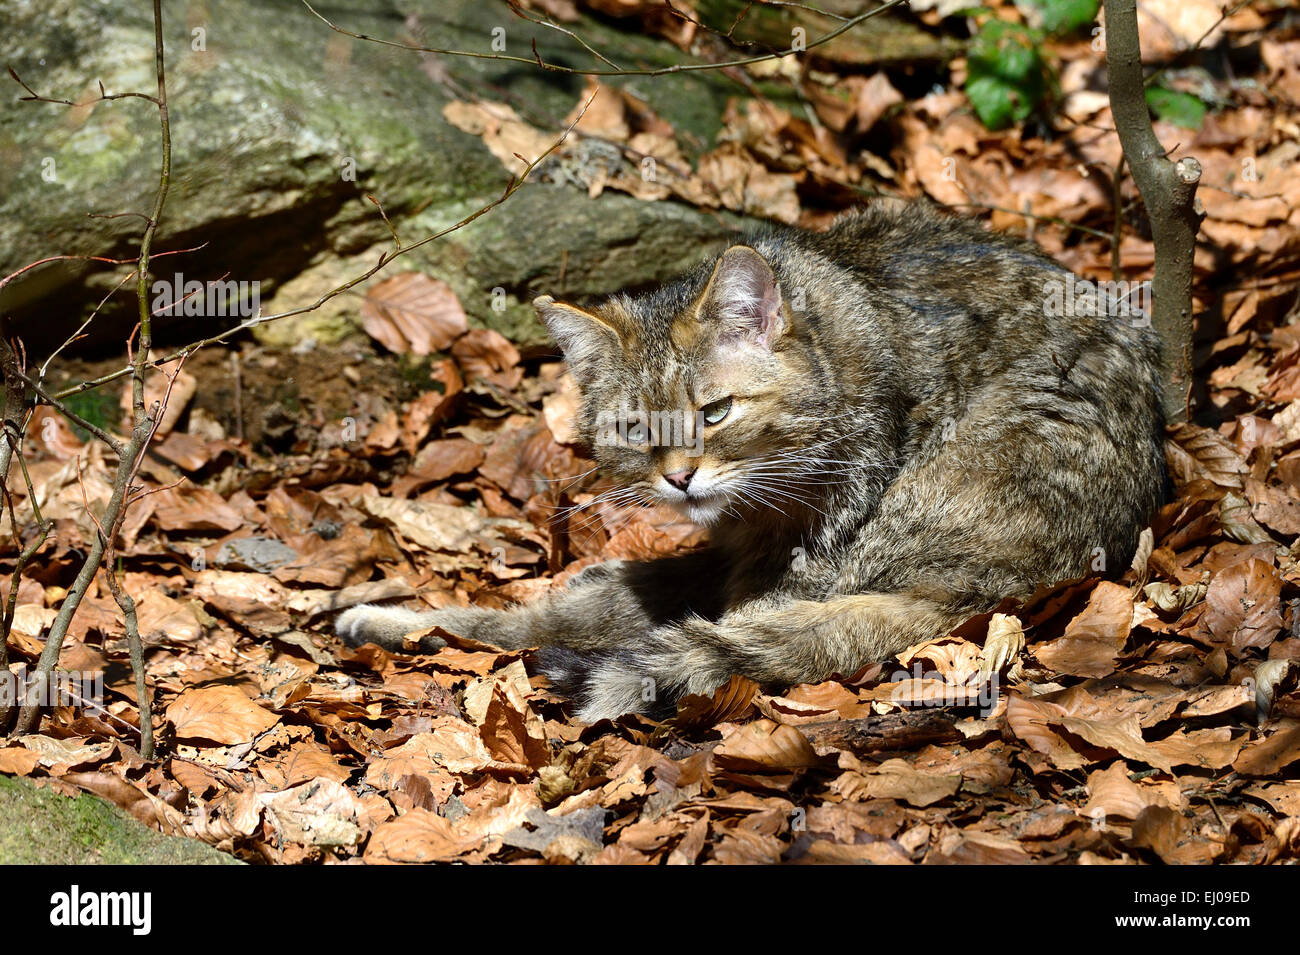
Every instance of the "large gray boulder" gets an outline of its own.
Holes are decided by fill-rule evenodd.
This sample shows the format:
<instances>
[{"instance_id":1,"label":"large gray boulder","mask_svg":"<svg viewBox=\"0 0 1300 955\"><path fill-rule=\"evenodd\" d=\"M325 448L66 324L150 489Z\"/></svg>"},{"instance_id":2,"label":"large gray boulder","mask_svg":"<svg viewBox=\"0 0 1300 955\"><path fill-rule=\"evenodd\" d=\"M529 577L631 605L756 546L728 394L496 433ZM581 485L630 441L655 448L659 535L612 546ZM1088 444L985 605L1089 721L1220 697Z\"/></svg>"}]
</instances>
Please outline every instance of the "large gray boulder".
<instances>
[{"instance_id":1,"label":"large gray boulder","mask_svg":"<svg viewBox=\"0 0 1300 955\"><path fill-rule=\"evenodd\" d=\"M500 194L509 176L478 138L448 125L441 113L449 99L511 101L533 117L558 122L578 102L583 80L500 60L427 56L334 33L297 0L230 0L204 5L163 3L173 144L172 184L155 250L203 246L201 251L156 262L155 275L259 282L262 306L275 311L306 302L374 261L390 235L366 194L376 195L406 242L457 220ZM472 318L524 341L543 337L524 302L564 278L564 294L599 293L654 281L678 270L722 238L728 221L670 201L646 202L610 192L593 201L578 187L532 183L470 227L423 248L392 269L418 268L451 282ZM88 218L88 214L146 213L152 206L160 159L157 110L144 100L126 99L76 108L17 101L23 91L8 79L0 123L0 275L54 254L134 256L142 222L136 217ZM40 94L82 102L106 91L154 91L152 25L148 3L104 4L72 0L10 0L0 6L0 63L11 66ZM504 28L508 52L528 56L533 40L546 58L578 63L573 42L482 0L372 0L362 5L330 5L330 15L357 32L453 48L488 51L494 28ZM0 291L0 310L37 349L64 336L115 283L122 270L58 262L42 267ZM730 79L708 72L625 81L676 125L687 151L712 147L726 98L741 91ZM583 35L626 62L661 66L682 57L671 45L596 21L582 23ZM282 335L290 340L308 334L327 340L352 326L359 299L352 293ZM106 343L120 339L133 320L130 297L119 294L91 334ZM178 342L213 332L215 319L162 319L160 334ZM491 289L506 290L506 310L492 310Z\"/></svg>"}]
</instances>

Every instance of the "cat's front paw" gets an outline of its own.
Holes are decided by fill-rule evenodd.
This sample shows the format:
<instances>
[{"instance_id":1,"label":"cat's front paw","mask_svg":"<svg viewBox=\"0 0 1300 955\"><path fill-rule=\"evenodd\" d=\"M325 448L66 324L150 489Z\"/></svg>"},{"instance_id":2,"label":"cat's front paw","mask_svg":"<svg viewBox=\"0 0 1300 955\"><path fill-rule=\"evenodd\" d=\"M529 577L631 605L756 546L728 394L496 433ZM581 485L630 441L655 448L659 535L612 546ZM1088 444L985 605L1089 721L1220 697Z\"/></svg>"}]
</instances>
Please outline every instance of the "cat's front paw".
<instances>
[{"instance_id":1,"label":"cat's front paw","mask_svg":"<svg viewBox=\"0 0 1300 955\"><path fill-rule=\"evenodd\" d=\"M437 625L437 613L414 611L405 608L362 604L353 607L341 614L335 621L335 632L346 642L355 647L372 642L386 649L400 652L405 649L403 639L407 634ZM433 652L445 646L445 641L435 635L427 635L420 638L419 649L423 652Z\"/></svg>"}]
</instances>

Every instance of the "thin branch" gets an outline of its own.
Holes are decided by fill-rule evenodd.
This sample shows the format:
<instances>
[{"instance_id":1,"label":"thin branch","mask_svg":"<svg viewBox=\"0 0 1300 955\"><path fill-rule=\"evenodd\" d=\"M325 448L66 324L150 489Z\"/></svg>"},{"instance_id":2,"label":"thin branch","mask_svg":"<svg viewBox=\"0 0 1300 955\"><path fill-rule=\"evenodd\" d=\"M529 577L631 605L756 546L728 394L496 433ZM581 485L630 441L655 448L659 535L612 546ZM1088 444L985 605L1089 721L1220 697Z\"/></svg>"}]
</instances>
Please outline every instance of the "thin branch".
<instances>
[{"instance_id":1,"label":"thin branch","mask_svg":"<svg viewBox=\"0 0 1300 955\"><path fill-rule=\"evenodd\" d=\"M536 16L531 16L519 6L516 0L506 0L507 6L520 18L537 25L549 28L568 36L584 48L590 54L605 63L613 69L620 70L619 66L590 45L575 32L556 23L548 17ZM538 55L534 43L534 54Z\"/></svg>"},{"instance_id":2,"label":"thin branch","mask_svg":"<svg viewBox=\"0 0 1300 955\"><path fill-rule=\"evenodd\" d=\"M131 98L139 98L159 106L158 100L149 94L130 92L114 94L107 94L101 81L99 85L100 95L85 101L78 102L39 95L25 82L21 79L12 66L8 66L8 71L11 77L28 92L29 96L19 97L20 101L42 102L71 107L84 107L102 101L107 101Z\"/></svg>"},{"instance_id":3,"label":"thin branch","mask_svg":"<svg viewBox=\"0 0 1300 955\"><path fill-rule=\"evenodd\" d=\"M110 292L105 295L78 328L66 338L64 342L51 352L42 363L38 378L43 383L51 363L62 351L80 338L85 330L97 316L109 299L134 277L134 269L126 274Z\"/></svg>"},{"instance_id":4,"label":"thin branch","mask_svg":"<svg viewBox=\"0 0 1300 955\"><path fill-rule=\"evenodd\" d=\"M440 230L396 251L382 253L377 264L345 283L323 294L315 302L266 316L256 316L210 337L190 344L169 355L153 360L149 366L160 368L172 362L183 360L203 347L225 340L245 330L288 317L314 311L331 299L351 289L372 277L393 261L466 226L503 203L523 185L529 175L565 142L594 99L594 95L586 101L573 121L547 149L526 165L524 169L508 183L501 195L445 229ZM64 398L119 379L131 373L131 367L126 367L55 393L56 398Z\"/></svg>"},{"instance_id":5,"label":"thin branch","mask_svg":"<svg viewBox=\"0 0 1300 955\"><path fill-rule=\"evenodd\" d=\"M1196 238L1203 215L1195 195L1201 174L1200 162L1189 156L1174 162L1155 135L1145 95L1135 0L1104 0L1107 36L1106 52L1110 106L1121 144L1150 221L1155 252L1154 275L1152 284L1153 324L1160 338L1165 373L1162 400L1167 417L1174 421L1184 418L1191 377L1190 360L1193 334L1192 287Z\"/></svg>"},{"instance_id":6,"label":"thin branch","mask_svg":"<svg viewBox=\"0 0 1300 955\"><path fill-rule=\"evenodd\" d=\"M105 443L118 455L125 453L125 445L121 440L74 412L63 402L49 395L37 381L21 372L17 372L18 377L30 387L42 401L76 425Z\"/></svg>"},{"instance_id":7,"label":"thin branch","mask_svg":"<svg viewBox=\"0 0 1300 955\"><path fill-rule=\"evenodd\" d=\"M148 269L153 241L169 189L171 166L171 136L167 101L161 0L153 0L155 59L158 94L154 101L160 113L162 154L159 184L153 208L144 232L136 268L140 339L131 368L134 422L130 438L121 451L112 492L103 516L110 532L97 535L52 624L37 664L36 680L47 681L57 663L64 638L76 612L113 541L105 537L117 535L127 507L131 483L143 460L144 452L161 419L161 403L155 403L152 417L144 405L144 380L151 341L151 320L148 296ZM136 682L142 757L153 758L152 716L145 676L142 650L132 598L123 593L118 601L124 612L131 660ZM39 719L40 703L25 703L19 712L15 733L29 733Z\"/></svg>"},{"instance_id":8,"label":"thin branch","mask_svg":"<svg viewBox=\"0 0 1300 955\"><path fill-rule=\"evenodd\" d=\"M0 288L4 287L17 277L41 265L56 261L66 260L99 262L114 265L136 264L138 258L122 259L115 259L102 256L66 254L46 257L31 263L0 279ZM185 249L158 253L152 257L157 258L198 251L205 247L207 242L198 246Z\"/></svg>"},{"instance_id":9,"label":"thin branch","mask_svg":"<svg viewBox=\"0 0 1300 955\"><path fill-rule=\"evenodd\" d=\"M805 52L826 44L861 23L903 4L908 0L888 0L879 7L851 18L835 29L797 48L793 46L782 51L714 63L675 64L667 67L623 69L586 69L566 66L546 61L539 56L524 57L501 53L414 46L409 44L350 31L337 25L319 12L306 0L301 0L310 12L334 31L350 37L415 52L483 59L491 59L535 65L547 71L590 76L655 76L678 73L717 70L754 64Z\"/></svg>"},{"instance_id":10,"label":"thin branch","mask_svg":"<svg viewBox=\"0 0 1300 955\"><path fill-rule=\"evenodd\" d=\"M1237 4L1223 9L1218 19L1192 44L1185 50L1178 51L1177 55L1181 58L1199 50L1211 34L1229 18L1254 2L1254 0L1240 0ZM1149 86L1158 80L1170 68L1166 63L1155 70L1146 78L1144 85Z\"/></svg>"}]
</instances>

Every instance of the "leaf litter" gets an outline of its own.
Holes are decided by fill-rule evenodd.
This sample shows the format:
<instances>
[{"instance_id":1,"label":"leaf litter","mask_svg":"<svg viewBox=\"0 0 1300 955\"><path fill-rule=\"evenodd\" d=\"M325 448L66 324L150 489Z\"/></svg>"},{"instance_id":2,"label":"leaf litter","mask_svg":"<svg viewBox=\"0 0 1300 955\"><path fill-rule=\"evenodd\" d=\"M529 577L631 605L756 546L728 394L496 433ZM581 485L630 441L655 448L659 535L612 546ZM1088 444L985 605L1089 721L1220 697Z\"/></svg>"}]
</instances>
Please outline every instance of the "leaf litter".
<instances>
[{"instance_id":1,"label":"leaf litter","mask_svg":"<svg viewBox=\"0 0 1300 955\"><path fill-rule=\"evenodd\" d=\"M369 392L343 421L305 415L287 452L228 435L188 407L212 381L187 379L140 483L153 492L129 513L120 554L125 587L137 597L161 758L139 758L137 704L120 619L101 577L90 589L61 654L60 668L102 680L102 701L52 706L36 731L0 747L0 769L64 792L94 791L158 830L201 840L250 861L281 863L535 862L597 864L796 863L1275 863L1300 854L1300 534L1300 180L1279 173L1292 158L1278 101L1242 88L1194 134L1161 129L1163 140L1183 139L1213 177L1254 161L1260 176L1205 190L1206 221L1196 259L1198 308L1215 303L1226 323L1203 368L1218 425L1171 427L1166 452L1175 490L1132 569L1059 584L857 673L791 688L761 687L739 676L660 723L636 715L587 727L530 667L532 651L504 651L446 633L444 650L425 656L343 646L329 631L335 612L372 600L498 606L536 598L602 558L651 558L701 545L705 534L661 509L605 505L574 511L608 487L573 436L576 389L560 365L522 354L497 332L471 326L449 285L414 271L371 283L360 312L364 330L389 352L425 357L427 378L413 399ZM701 153L632 93L590 82L597 99L544 174L585 187L820 226L868 192L884 189L987 210L993 227L1028 233L1084 277L1109 278L1113 195L1079 173L1079 161L1115 165L1105 97L1090 96L1094 56L1062 39L1062 112L1050 137L984 130L951 90L906 100L880 71L869 78L824 52L806 119L768 103L734 99L718 143ZM112 461L40 409L28 443L31 478L57 531L18 587L10 658L31 668L93 524L85 514L108 499ZM549 145L554 136L504 104L451 102L444 118L483 140L508 169ZM1299 42L1263 36L1258 81L1297 96ZM618 11L681 44L695 32L636 2ZM1130 228L1119 251L1132 275L1150 268L1152 244ZM1199 2L1156 41L1182 50ZM1089 227L1092 233L1029 225L1016 209ZM846 151L844 134L872 132L885 152ZM1248 38L1264 21L1242 14L1218 27ZM1210 290L1222 269L1252 280ZM549 0L541 6L564 21L570 4ZM597 137L617 147L595 163ZM849 99L827 92L836 71ZM20 513L27 489L10 482ZM661 174L642 176L646 156Z\"/></svg>"}]
</instances>

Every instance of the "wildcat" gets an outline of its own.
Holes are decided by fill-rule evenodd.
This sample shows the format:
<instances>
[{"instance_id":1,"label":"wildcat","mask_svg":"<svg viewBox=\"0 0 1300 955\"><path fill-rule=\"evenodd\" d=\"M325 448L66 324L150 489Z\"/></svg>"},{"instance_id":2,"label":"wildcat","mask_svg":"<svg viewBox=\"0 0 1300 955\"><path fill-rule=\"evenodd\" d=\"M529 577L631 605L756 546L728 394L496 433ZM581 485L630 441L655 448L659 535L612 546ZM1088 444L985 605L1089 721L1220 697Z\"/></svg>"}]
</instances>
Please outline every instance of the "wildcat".
<instances>
[{"instance_id":1,"label":"wildcat","mask_svg":"<svg viewBox=\"0 0 1300 955\"><path fill-rule=\"evenodd\" d=\"M735 673L772 686L816 681L884 659L1010 597L1096 568L1099 557L1123 567L1164 490L1163 423L1158 396L1158 344L1149 324L1104 296L1072 295L1080 281L1034 245L920 204L887 201L844 215L825 233L771 226L656 291L613 297L588 311L541 296L534 304L565 355L583 396L578 428L603 470L644 500L664 501L711 530L706 550L648 562L613 561L587 569L549 599L506 610L455 608L426 612L362 605L342 613L336 629L346 640L400 649L404 634L430 625L506 648L539 646L538 664L588 721L630 712L664 713L682 693L709 693ZM420 649L434 651L444 642L432 635Z\"/></svg>"}]
</instances>

